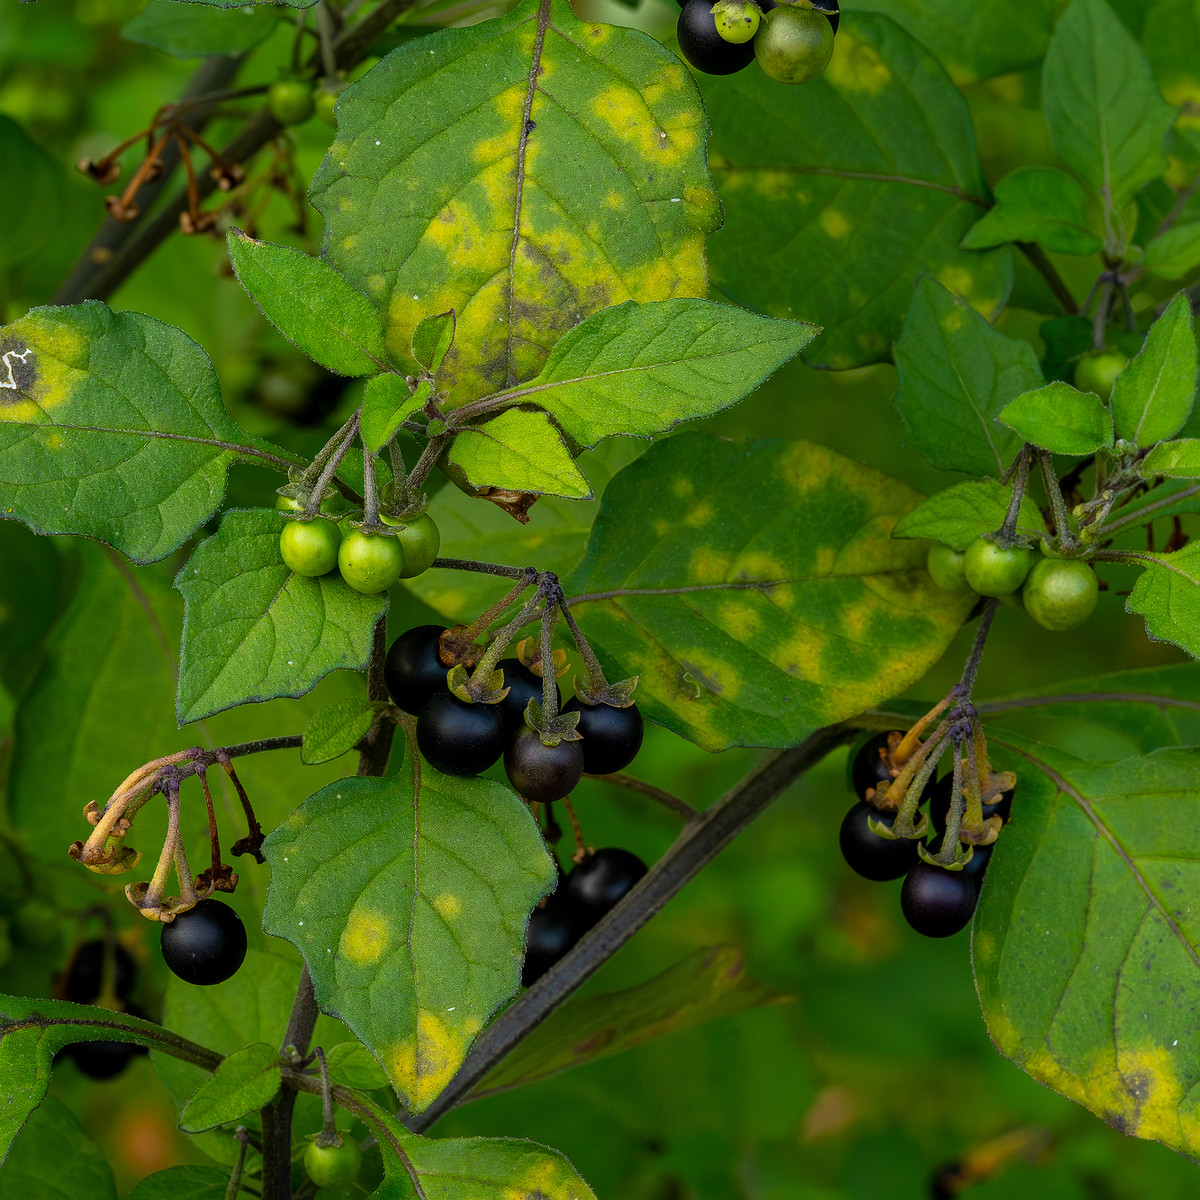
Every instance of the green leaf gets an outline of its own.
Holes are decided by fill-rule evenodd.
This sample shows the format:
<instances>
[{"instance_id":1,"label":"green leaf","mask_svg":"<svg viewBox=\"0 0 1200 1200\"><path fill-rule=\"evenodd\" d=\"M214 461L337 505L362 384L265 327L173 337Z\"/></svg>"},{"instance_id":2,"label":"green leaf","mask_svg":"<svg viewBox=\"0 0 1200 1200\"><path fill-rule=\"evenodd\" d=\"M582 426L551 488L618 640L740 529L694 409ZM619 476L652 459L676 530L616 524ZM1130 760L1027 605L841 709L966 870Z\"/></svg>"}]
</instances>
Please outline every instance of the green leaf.
<instances>
[{"instance_id":1,"label":"green leaf","mask_svg":"<svg viewBox=\"0 0 1200 1200\"><path fill-rule=\"evenodd\" d=\"M962 553L981 534L998 530L1005 520L1012 493L1011 487L994 480L978 480L956 484L926 499L899 519L892 531L892 538L918 538L941 542ZM1035 538L1046 532L1044 523L1031 497L1027 494L1022 497L1018 520L1018 531Z\"/></svg>"},{"instance_id":2,"label":"green leaf","mask_svg":"<svg viewBox=\"0 0 1200 1200\"><path fill-rule=\"evenodd\" d=\"M220 1200L225 1200L229 1179L229 1172L216 1167L188 1165L170 1167L143 1178L127 1196L126 1200Z\"/></svg>"},{"instance_id":3,"label":"green leaf","mask_svg":"<svg viewBox=\"0 0 1200 1200\"><path fill-rule=\"evenodd\" d=\"M1143 184L1159 176L1166 167L1162 141L1173 122L1177 111L1163 101L1143 50L1104 0L1072 0L1059 21L1043 67L1042 106L1053 136L1054 146L1067 165L1119 210Z\"/></svg>"},{"instance_id":4,"label":"green leaf","mask_svg":"<svg viewBox=\"0 0 1200 1200\"><path fill-rule=\"evenodd\" d=\"M7 1197L37 1197L41 1200L116 1200L116 1187L112 1170L95 1144L69 1109L58 1099L47 1096L3 1161L0 1188Z\"/></svg>"},{"instance_id":5,"label":"green leaf","mask_svg":"<svg viewBox=\"0 0 1200 1200\"><path fill-rule=\"evenodd\" d=\"M735 745L792 746L814 728L856 713L905 689L939 657L968 611L971 602L936 589L925 572L925 547L890 539L893 522L922 497L907 485L810 443L767 440L741 444L690 431L657 444L609 483L584 559L566 585L583 629L615 677L640 675L637 701L647 716L712 751Z\"/></svg>"},{"instance_id":6,"label":"green leaf","mask_svg":"<svg viewBox=\"0 0 1200 1200\"><path fill-rule=\"evenodd\" d=\"M374 624L386 609L386 596L366 596L348 587L337 573L314 579L293 574L280 559L278 542L285 518L275 510L239 510L226 513L216 534L201 543L178 574L176 585L186 601L176 710L181 725L236 705L281 696L301 696L331 671L339 669L363 670L368 660Z\"/></svg>"},{"instance_id":7,"label":"green leaf","mask_svg":"<svg viewBox=\"0 0 1200 1200\"><path fill-rule=\"evenodd\" d=\"M691 76L675 55L639 31L579 22L565 0L528 0L505 17L425 36L392 52L344 94L336 140L312 185L311 198L325 220L325 257L386 314L387 344L396 360L407 362L413 330L427 314L453 309L457 315L455 342L438 374L453 408L537 374L555 340L593 311L633 298L646 301L707 294L703 238L719 224L719 206L705 166L705 120Z\"/></svg>"},{"instance_id":8,"label":"green leaf","mask_svg":"<svg viewBox=\"0 0 1200 1200\"><path fill-rule=\"evenodd\" d=\"M227 12L215 11L205 6L171 0L150 0L149 4L122 28L122 38L154 47L176 57L189 58L219 54L240 54L256 46L272 33L278 23L279 15L276 9L266 7L252 8L238 7Z\"/></svg>"},{"instance_id":9,"label":"green leaf","mask_svg":"<svg viewBox=\"0 0 1200 1200\"><path fill-rule=\"evenodd\" d=\"M622 1052L656 1038L754 1007L785 1002L789 998L749 978L742 953L730 945L698 949L654 978L632 988L604 995L572 998L540 1025L482 1080L471 1096L475 1099L542 1079L561 1071Z\"/></svg>"},{"instance_id":10,"label":"green leaf","mask_svg":"<svg viewBox=\"0 0 1200 1200\"><path fill-rule=\"evenodd\" d=\"M52 1057L68 1043L95 1041L135 1042L149 1044L171 1036L149 1021L87 1005L35 998L0 996L0 1161L7 1154L13 1140L44 1099L50 1082Z\"/></svg>"},{"instance_id":11,"label":"green leaf","mask_svg":"<svg viewBox=\"0 0 1200 1200\"><path fill-rule=\"evenodd\" d=\"M1180 292L1151 327L1142 349L1117 377L1110 401L1117 436L1146 447L1175 434L1184 426L1192 409L1196 385L1197 355L1191 308L1187 294Z\"/></svg>"},{"instance_id":12,"label":"green leaf","mask_svg":"<svg viewBox=\"0 0 1200 1200\"><path fill-rule=\"evenodd\" d=\"M226 240L230 259L240 283L270 322L302 351L330 371L347 376L373 376L387 369L387 354L378 316L368 299L326 262L290 247L257 241L238 229L231 229Z\"/></svg>"},{"instance_id":13,"label":"green leaf","mask_svg":"<svg viewBox=\"0 0 1200 1200\"><path fill-rule=\"evenodd\" d=\"M414 328L410 348L414 363L433 374L437 374L453 344L456 326L456 313L451 311L422 319Z\"/></svg>"},{"instance_id":14,"label":"green leaf","mask_svg":"<svg viewBox=\"0 0 1200 1200\"><path fill-rule=\"evenodd\" d=\"M589 500L592 494L589 484L575 463L560 434L546 413L511 409L480 425L462 428L456 436L449 455L449 462L462 471L470 483L477 487L492 487Z\"/></svg>"},{"instance_id":15,"label":"green leaf","mask_svg":"<svg viewBox=\"0 0 1200 1200\"><path fill-rule=\"evenodd\" d=\"M335 703L317 711L305 727L301 752L302 761L308 764L316 764L331 761L351 751L368 732L374 723L378 706L369 700L352 698Z\"/></svg>"},{"instance_id":16,"label":"green leaf","mask_svg":"<svg viewBox=\"0 0 1200 1200\"><path fill-rule=\"evenodd\" d=\"M1019 449L1022 440L993 420L1010 400L1044 382L1035 353L1026 342L1011 339L996 330L964 300L927 277L918 283L895 354L899 383L895 401L908 431L907 443L941 469L999 476Z\"/></svg>"},{"instance_id":17,"label":"green leaf","mask_svg":"<svg viewBox=\"0 0 1200 1200\"><path fill-rule=\"evenodd\" d=\"M20 125L7 115L0 113L0 157L9 180L20 180L20 187L11 186L0 190L0 228L5 232L0 241L0 277L9 268L35 255L53 234L63 211L65 179L62 166L26 134ZM7 379L8 371L0 366L0 382Z\"/></svg>"},{"instance_id":18,"label":"green leaf","mask_svg":"<svg viewBox=\"0 0 1200 1200\"><path fill-rule=\"evenodd\" d=\"M1192 438L1158 443L1141 462L1139 469L1144 478L1151 479L1156 477L1181 478L1200 478L1200 439Z\"/></svg>"},{"instance_id":19,"label":"green leaf","mask_svg":"<svg viewBox=\"0 0 1200 1200\"><path fill-rule=\"evenodd\" d=\"M972 937L976 981L989 1031L998 1048L1035 1078L1093 1111L1127 1134L1156 1139L1194 1158L1200 1150L1196 1089L1200 1076L1196 1015L1185 999L1200 983L1197 916L1200 912L1200 885L1191 851L1197 836L1194 796L1200 788L1200 750L1167 748L1145 756L1101 764L1080 761L1050 746L1012 740L1020 761L1014 818L990 867Z\"/></svg>"},{"instance_id":20,"label":"green leaf","mask_svg":"<svg viewBox=\"0 0 1200 1200\"><path fill-rule=\"evenodd\" d=\"M321 1009L339 1016L381 1061L394 1088L413 1111L423 1111L449 1082L488 1016L518 988L526 922L535 902L553 886L555 872L529 808L509 789L493 781L440 775L412 749L410 769L393 778L348 778L318 791L268 837L264 850L272 870L263 928L295 944L307 962Z\"/></svg>"},{"instance_id":21,"label":"green leaf","mask_svg":"<svg viewBox=\"0 0 1200 1200\"><path fill-rule=\"evenodd\" d=\"M371 1053L360 1043L350 1040L333 1047L327 1052L327 1067L334 1082L362 1091L385 1090L389 1085L386 1073Z\"/></svg>"},{"instance_id":22,"label":"green leaf","mask_svg":"<svg viewBox=\"0 0 1200 1200\"><path fill-rule=\"evenodd\" d=\"M96 301L75 306L38 308L0 330L0 457L6 465L0 484L0 511L24 521L38 533L80 533L105 541L136 562L150 562L168 555L207 520L222 502L228 468L236 461L259 459L286 470L289 464L243 433L225 413L215 372L203 350L178 329L134 312L116 313Z\"/></svg>"},{"instance_id":23,"label":"green leaf","mask_svg":"<svg viewBox=\"0 0 1200 1200\"><path fill-rule=\"evenodd\" d=\"M189 1098L180 1115L179 1126L186 1133L198 1133L238 1120L261 1109L279 1092L282 1077L279 1052L266 1043L255 1043L232 1053L222 1060L216 1070Z\"/></svg>"},{"instance_id":24,"label":"green leaf","mask_svg":"<svg viewBox=\"0 0 1200 1200\"><path fill-rule=\"evenodd\" d=\"M964 6L960 0L865 0L854 7L887 14L933 52L959 87L1009 73L1038 62L1046 52L1059 4L1056 0L1028 0L1020 4L981 3Z\"/></svg>"},{"instance_id":25,"label":"green leaf","mask_svg":"<svg viewBox=\"0 0 1200 1200\"><path fill-rule=\"evenodd\" d=\"M812 317L825 329L806 354L807 362L840 369L888 359L909 307L914 277L930 273L985 314L999 311L1013 282L1010 248L980 252L960 249L961 238L990 205L966 102L928 52L885 16L855 11L843 12L831 63L823 76L803 87L803 103L781 103L780 86L756 69L702 83L714 129L711 163L726 210L725 228L709 241L713 283L737 303L779 317Z\"/></svg>"},{"instance_id":26,"label":"green leaf","mask_svg":"<svg viewBox=\"0 0 1200 1200\"><path fill-rule=\"evenodd\" d=\"M1192 274L1200 264L1200 220L1180 224L1152 238L1146 246L1143 264L1147 273L1161 279L1170 280L1180 280Z\"/></svg>"},{"instance_id":27,"label":"green leaf","mask_svg":"<svg viewBox=\"0 0 1200 1200\"><path fill-rule=\"evenodd\" d=\"M998 182L995 188L996 205L967 232L961 244L966 249L983 249L1011 242L1037 242L1049 250L1070 255L1088 255L1103 249L1103 239L1092 232L1088 225L1085 193L1079 183L1069 175L1053 168L1035 166L1015 170Z\"/></svg>"},{"instance_id":28,"label":"green leaf","mask_svg":"<svg viewBox=\"0 0 1200 1200\"><path fill-rule=\"evenodd\" d=\"M534 403L545 409L578 444L591 447L604 438L620 434L650 436L667 431L682 420L710 415L741 400L808 344L819 330L806 322L779 321L707 300L684 299L642 304L629 302L597 312L559 339L538 377L489 399L488 405Z\"/></svg>"},{"instance_id":29,"label":"green leaf","mask_svg":"<svg viewBox=\"0 0 1200 1200\"><path fill-rule=\"evenodd\" d=\"M251 948L240 971L218 987L196 987L172 975L168 977L163 1021L169 1028L186 1030L189 1035L217 1052L230 1055L256 1042L276 1044L286 1028L296 992L300 968L298 963ZM208 1071L152 1050L150 1060L176 1107L180 1109L209 1076ZM294 1136L298 1139L323 1127L320 1097L300 1093L296 1101ZM233 1164L238 1146L224 1131L195 1135L195 1144L217 1162ZM327 1053L351 1037L343 1024L322 1014L318 1019L311 1044L323 1046ZM249 1129L259 1128L257 1116L243 1122ZM283 952L289 948L272 941Z\"/></svg>"},{"instance_id":30,"label":"green leaf","mask_svg":"<svg viewBox=\"0 0 1200 1200\"><path fill-rule=\"evenodd\" d=\"M1196 541L1173 553L1145 555L1139 565L1150 559L1127 600L1127 611L1145 617L1147 633L1154 640L1171 642L1181 647L1194 657L1200 657L1200 541Z\"/></svg>"},{"instance_id":31,"label":"green leaf","mask_svg":"<svg viewBox=\"0 0 1200 1200\"><path fill-rule=\"evenodd\" d=\"M997 419L1017 432L1023 440L1055 453L1082 456L1113 443L1112 419L1105 403L1094 393L1080 391L1065 382L1057 381L1018 396L1002 409Z\"/></svg>"},{"instance_id":32,"label":"green leaf","mask_svg":"<svg viewBox=\"0 0 1200 1200\"><path fill-rule=\"evenodd\" d=\"M368 381L364 390L360 420L360 430L364 441L373 453L379 453L396 433L404 422L421 411L432 393L431 385L422 379L411 392L405 379L395 374L388 373L376 376Z\"/></svg>"}]
</instances>

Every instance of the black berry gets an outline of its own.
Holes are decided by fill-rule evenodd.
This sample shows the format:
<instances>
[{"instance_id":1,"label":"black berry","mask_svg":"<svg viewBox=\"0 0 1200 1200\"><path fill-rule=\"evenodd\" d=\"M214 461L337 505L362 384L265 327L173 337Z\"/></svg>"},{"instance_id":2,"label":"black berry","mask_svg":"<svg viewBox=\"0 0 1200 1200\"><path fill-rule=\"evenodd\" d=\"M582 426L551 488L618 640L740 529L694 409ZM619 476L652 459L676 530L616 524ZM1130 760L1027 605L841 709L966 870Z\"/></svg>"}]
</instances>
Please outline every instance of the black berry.
<instances>
[{"instance_id":1,"label":"black berry","mask_svg":"<svg viewBox=\"0 0 1200 1200\"><path fill-rule=\"evenodd\" d=\"M928 937L947 937L959 932L971 921L977 903L978 891L976 881L964 871L950 871L921 861L906 877L901 890L901 908L912 929Z\"/></svg>"},{"instance_id":2,"label":"black berry","mask_svg":"<svg viewBox=\"0 0 1200 1200\"><path fill-rule=\"evenodd\" d=\"M712 9L712 0L687 0L680 13L677 25L677 34L680 51L690 64L698 70L713 75L732 74L746 67L754 58L754 41L737 44L726 41L718 32Z\"/></svg>"},{"instance_id":3,"label":"black berry","mask_svg":"<svg viewBox=\"0 0 1200 1200\"><path fill-rule=\"evenodd\" d=\"M870 829L868 822L872 816L890 828L897 814L880 812L864 801L860 801L850 808L842 822L839 834L839 843L844 859L853 870L865 878L879 882L897 879L906 874L920 861L916 840L904 838L888 839L881 837Z\"/></svg>"},{"instance_id":4,"label":"black berry","mask_svg":"<svg viewBox=\"0 0 1200 1200\"><path fill-rule=\"evenodd\" d=\"M422 708L417 720L417 742L421 753L430 764L443 773L459 776L474 776L497 761L505 749L506 738L502 710L498 704L465 703L449 692L442 692L430 698Z\"/></svg>"},{"instance_id":5,"label":"black berry","mask_svg":"<svg viewBox=\"0 0 1200 1200\"><path fill-rule=\"evenodd\" d=\"M524 727L524 714L530 699L536 699L540 705L543 699L543 679L516 658L501 659L497 665L504 673L504 683L510 690L501 704L507 729L514 733ZM561 708L561 693L556 684L556 694Z\"/></svg>"},{"instance_id":6,"label":"black berry","mask_svg":"<svg viewBox=\"0 0 1200 1200\"><path fill-rule=\"evenodd\" d=\"M590 928L620 901L647 872L647 865L631 852L618 848L605 848L596 851L570 871L566 878L565 889L586 927Z\"/></svg>"},{"instance_id":7,"label":"black berry","mask_svg":"<svg viewBox=\"0 0 1200 1200\"><path fill-rule=\"evenodd\" d=\"M522 985L528 987L538 979L569 951L578 939L579 929L576 914L572 905L561 888L545 900L531 914L526 936L526 950L521 979Z\"/></svg>"},{"instance_id":8,"label":"black berry","mask_svg":"<svg viewBox=\"0 0 1200 1200\"><path fill-rule=\"evenodd\" d=\"M398 707L415 716L432 696L447 689L446 678L449 669L439 657L439 639L446 629L435 625L423 625L408 630L393 642L385 659L384 680L389 694Z\"/></svg>"},{"instance_id":9,"label":"black berry","mask_svg":"<svg viewBox=\"0 0 1200 1200\"><path fill-rule=\"evenodd\" d=\"M545 746L538 733L525 725L517 733L504 752L504 765L506 773L513 786L526 800L549 803L569 795L582 778L584 764L584 752L580 741L561 741L555 746Z\"/></svg>"},{"instance_id":10,"label":"black berry","mask_svg":"<svg viewBox=\"0 0 1200 1200\"><path fill-rule=\"evenodd\" d=\"M163 924L160 941L164 960L171 971L186 982L201 985L215 985L232 977L240 967L246 955L247 937L244 925L234 910L223 902L211 898L199 901L192 909L176 916L172 922Z\"/></svg>"},{"instance_id":11,"label":"black berry","mask_svg":"<svg viewBox=\"0 0 1200 1200\"><path fill-rule=\"evenodd\" d=\"M876 789L882 782L889 782L892 777L885 756L888 746L889 733L882 733L873 736L861 746L851 761L850 772L850 781L853 792L861 800L865 800L867 789Z\"/></svg>"},{"instance_id":12,"label":"black berry","mask_svg":"<svg viewBox=\"0 0 1200 1200\"><path fill-rule=\"evenodd\" d=\"M64 998L73 1002L89 1004L95 1002L102 992L105 951L105 942L98 939L83 944L78 948L69 966L63 989ZM136 964L131 954L119 943L113 943L115 998L125 1000L131 992L136 974Z\"/></svg>"},{"instance_id":13,"label":"black berry","mask_svg":"<svg viewBox=\"0 0 1200 1200\"><path fill-rule=\"evenodd\" d=\"M644 733L644 721L635 703L621 709L605 704L587 705L573 697L563 708L563 712L577 712L581 715L577 727L582 737L584 771L589 774L604 775L622 770L634 760L642 744Z\"/></svg>"}]
</instances>

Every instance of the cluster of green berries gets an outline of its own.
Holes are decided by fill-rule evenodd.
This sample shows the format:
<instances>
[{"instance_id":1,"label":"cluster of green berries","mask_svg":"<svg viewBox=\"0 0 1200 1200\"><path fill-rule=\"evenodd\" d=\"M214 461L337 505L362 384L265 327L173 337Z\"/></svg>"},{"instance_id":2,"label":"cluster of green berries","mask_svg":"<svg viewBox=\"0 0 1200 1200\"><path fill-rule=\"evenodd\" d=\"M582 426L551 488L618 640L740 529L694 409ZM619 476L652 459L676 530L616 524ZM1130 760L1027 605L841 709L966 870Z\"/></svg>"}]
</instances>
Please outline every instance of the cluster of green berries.
<instances>
[{"instance_id":1,"label":"cluster of green berries","mask_svg":"<svg viewBox=\"0 0 1200 1200\"><path fill-rule=\"evenodd\" d=\"M802 84L817 78L826 68L832 56L839 15L835 0L716 0L681 0L681 11L677 25L677 37L681 53L691 65L701 72L717 75L733 74L756 60L766 76L785 84Z\"/></svg>"},{"instance_id":2,"label":"cluster of green berries","mask_svg":"<svg viewBox=\"0 0 1200 1200\"><path fill-rule=\"evenodd\" d=\"M280 554L285 564L295 573L310 578L321 577L337 569L345 582L353 589L367 595L382 593L400 580L420 575L432 565L440 549L440 535L436 523L425 513L403 522L381 514L380 519L391 531L371 533L359 528L350 528L344 534L338 523L346 520L322 502L322 514L307 520L297 517L288 521L280 535ZM281 497L276 508L297 513L301 508L295 501Z\"/></svg>"},{"instance_id":3,"label":"cluster of green berries","mask_svg":"<svg viewBox=\"0 0 1200 1200\"><path fill-rule=\"evenodd\" d=\"M630 765L641 746L644 723L635 703L620 708L604 704L588 705L575 698L562 707L562 712L578 712L580 739L547 746L524 719L529 700L543 700L543 677L516 657L499 660L496 668L503 672L506 694L496 702L466 702L449 689L447 675L456 662L444 654L442 626L426 625L408 630L391 645L385 661L385 682L394 704L417 718L416 734L419 751L432 766L446 774L469 777L487 769L503 757L505 771L514 788L528 801L549 803L569 795L584 774L609 774Z\"/></svg>"},{"instance_id":4,"label":"cluster of green berries","mask_svg":"<svg viewBox=\"0 0 1200 1200\"><path fill-rule=\"evenodd\" d=\"M1097 576L1088 564L1078 559L1046 558L1020 546L1004 548L994 541L979 536L962 553L945 544L934 544L927 554L927 569L935 584L944 590L956 593L974 592L981 596L1002 598L1015 595L1018 590L1025 610L1037 623L1050 630L1063 631L1078 627L1089 618L1096 607L1099 591Z\"/></svg>"},{"instance_id":5,"label":"cluster of green berries","mask_svg":"<svg viewBox=\"0 0 1200 1200\"><path fill-rule=\"evenodd\" d=\"M973 916L995 844L975 847L968 863L956 871L921 860L916 839L882 837L869 826L872 819L890 829L897 814L880 811L870 802L877 788L900 774L889 754L900 739L900 733L883 733L868 739L850 760L850 783L857 800L844 817L839 834L841 852L848 865L862 877L879 882L904 878L900 899L905 918L915 931L929 937L947 937L965 928ZM931 777L922 793L920 803L927 806L932 834L926 848L932 855L941 847L953 798L953 772L936 782ZM1011 812L1012 791L1007 791L983 807L984 820L998 814L1006 822Z\"/></svg>"}]
</instances>

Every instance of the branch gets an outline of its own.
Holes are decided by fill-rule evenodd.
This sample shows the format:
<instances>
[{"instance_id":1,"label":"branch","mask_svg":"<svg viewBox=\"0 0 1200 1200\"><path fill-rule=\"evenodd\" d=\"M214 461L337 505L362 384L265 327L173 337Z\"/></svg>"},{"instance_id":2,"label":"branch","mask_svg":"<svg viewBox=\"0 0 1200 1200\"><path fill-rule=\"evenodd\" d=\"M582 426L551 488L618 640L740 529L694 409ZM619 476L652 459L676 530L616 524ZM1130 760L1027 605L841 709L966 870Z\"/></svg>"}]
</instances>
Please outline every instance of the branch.
<instances>
[{"instance_id":1,"label":"branch","mask_svg":"<svg viewBox=\"0 0 1200 1200\"><path fill-rule=\"evenodd\" d=\"M1014 243L1047 284L1067 315L1077 315L1080 310L1078 304L1064 281L1040 245L1026 242Z\"/></svg>"},{"instance_id":2,"label":"branch","mask_svg":"<svg viewBox=\"0 0 1200 1200\"><path fill-rule=\"evenodd\" d=\"M850 740L854 731L844 724L820 729L798 747L773 752L711 808L690 821L665 855L620 903L555 966L496 1019L478 1039L456 1075L435 1102L422 1113L409 1115L404 1122L413 1133L423 1133L443 1114L460 1103L511 1050L556 1009L643 926L787 787L836 747Z\"/></svg>"},{"instance_id":3,"label":"branch","mask_svg":"<svg viewBox=\"0 0 1200 1200\"><path fill-rule=\"evenodd\" d=\"M159 245L178 229L179 214L188 208L187 190L181 191L153 216L133 223L106 222L53 297L54 304L73 304L88 299L107 299ZM385 0L359 23L343 32L333 45L338 69L345 70L361 61L373 39L416 0ZM271 140L279 136L284 129L264 105L220 152L225 162L246 163ZM207 64L219 61L228 64L231 78L241 60L223 58L208 60L189 84L188 94L202 94L220 85L210 76L198 87ZM197 182L202 200L216 188L216 184L207 174Z\"/></svg>"}]
</instances>

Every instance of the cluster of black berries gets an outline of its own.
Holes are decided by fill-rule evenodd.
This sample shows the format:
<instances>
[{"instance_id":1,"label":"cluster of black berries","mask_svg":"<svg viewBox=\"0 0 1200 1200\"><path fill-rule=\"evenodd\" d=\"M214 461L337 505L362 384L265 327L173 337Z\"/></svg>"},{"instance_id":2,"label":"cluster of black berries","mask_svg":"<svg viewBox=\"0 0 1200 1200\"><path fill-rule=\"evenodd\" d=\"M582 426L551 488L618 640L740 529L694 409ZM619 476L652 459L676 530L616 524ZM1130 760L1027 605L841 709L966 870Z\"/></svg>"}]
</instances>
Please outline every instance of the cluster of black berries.
<instances>
[{"instance_id":1,"label":"cluster of black berries","mask_svg":"<svg viewBox=\"0 0 1200 1200\"><path fill-rule=\"evenodd\" d=\"M858 799L842 821L839 837L841 851L848 865L861 876L879 882L905 877L901 892L901 908L911 928L928 937L947 937L965 928L973 916L994 845L974 846L970 861L959 870L946 869L920 859L917 840L881 837L870 828L870 819L891 828L897 814L879 811L869 801L877 787L900 774L890 755L901 737L898 733L874 735L859 750L852 761L850 772L852 788ZM927 806L932 833L926 849L933 854L941 847L953 798L953 773L948 773L939 781L929 780L922 794L920 803ZM983 807L983 819L998 815L1006 822L1011 812L1012 791L1007 791Z\"/></svg>"},{"instance_id":2,"label":"cluster of black berries","mask_svg":"<svg viewBox=\"0 0 1200 1200\"><path fill-rule=\"evenodd\" d=\"M84 942L75 949L55 984L54 991L56 997L80 1004L95 1004L144 1019L150 1019L146 1013L128 1000L137 978L137 966L133 957L125 947L111 937ZM133 1058L147 1052L145 1047L135 1042L111 1041L92 1041L67 1044L56 1057L69 1058L83 1074L97 1080L106 1080L118 1076Z\"/></svg>"},{"instance_id":3,"label":"cluster of black berries","mask_svg":"<svg viewBox=\"0 0 1200 1200\"><path fill-rule=\"evenodd\" d=\"M581 860L564 875L560 875L557 889L532 912L526 936L526 953L522 973L522 986L530 986L570 950L580 938L620 901L647 872L646 864L631 852L618 848L604 848L597 850L589 849Z\"/></svg>"},{"instance_id":4,"label":"cluster of black berries","mask_svg":"<svg viewBox=\"0 0 1200 1200\"><path fill-rule=\"evenodd\" d=\"M385 663L385 684L395 705L417 717L416 736L421 755L437 770L457 776L474 776L503 758L506 773L514 788L528 801L547 803L567 797L585 773L601 775L619 771L635 759L643 738L643 720L635 704L620 708L605 704L587 705L574 698L561 707L564 713L579 712L579 739L547 746L524 719L529 700L543 698L543 678L515 657L499 660L507 693L500 701L468 703L449 690L447 678L453 656L443 657L443 627L428 625L409 629L391 645Z\"/></svg>"},{"instance_id":5,"label":"cluster of black berries","mask_svg":"<svg viewBox=\"0 0 1200 1200\"><path fill-rule=\"evenodd\" d=\"M695 69L715 76L735 73L756 59L764 73L780 83L795 84L810 82L825 70L832 56L839 15L835 0L718 0L681 0L681 11L676 30L681 53Z\"/></svg>"}]
</instances>

